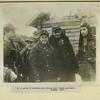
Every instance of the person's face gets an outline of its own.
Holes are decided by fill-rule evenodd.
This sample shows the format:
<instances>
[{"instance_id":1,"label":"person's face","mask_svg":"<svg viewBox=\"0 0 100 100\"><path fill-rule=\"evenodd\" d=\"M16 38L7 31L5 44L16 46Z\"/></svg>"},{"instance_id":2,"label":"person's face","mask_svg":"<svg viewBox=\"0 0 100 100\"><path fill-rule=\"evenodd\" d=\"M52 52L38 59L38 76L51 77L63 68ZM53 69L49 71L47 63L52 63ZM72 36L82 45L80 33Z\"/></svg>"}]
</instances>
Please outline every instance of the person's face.
<instances>
[{"instance_id":1,"label":"person's face","mask_svg":"<svg viewBox=\"0 0 100 100\"><path fill-rule=\"evenodd\" d=\"M6 33L6 36L10 39L14 38L15 36L15 32L14 31L10 31Z\"/></svg>"},{"instance_id":2,"label":"person's face","mask_svg":"<svg viewBox=\"0 0 100 100\"><path fill-rule=\"evenodd\" d=\"M60 31L58 32L53 33L53 34L55 38L60 38L61 36L61 32Z\"/></svg>"},{"instance_id":3,"label":"person's face","mask_svg":"<svg viewBox=\"0 0 100 100\"><path fill-rule=\"evenodd\" d=\"M38 39L40 34L36 33L33 33L33 37L36 39Z\"/></svg>"},{"instance_id":4,"label":"person's face","mask_svg":"<svg viewBox=\"0 0 100 100\"><path fill-rule=\"evenodd\" d=\"M46 35L41 35L40 38L40 40L42 44L46 44L48 41L48 36Z\"/></svg>"},{"instance_id":5,"label":"person's face","mask_svg":"<svg viewBox=\"0 0 100 100\"><path fill-rule=\"evenodd\" d=\"M83 37L84 37L88 35L88 31L87 27L82 27L80 28L81 34Z\"/></svg>"}]
</instances>

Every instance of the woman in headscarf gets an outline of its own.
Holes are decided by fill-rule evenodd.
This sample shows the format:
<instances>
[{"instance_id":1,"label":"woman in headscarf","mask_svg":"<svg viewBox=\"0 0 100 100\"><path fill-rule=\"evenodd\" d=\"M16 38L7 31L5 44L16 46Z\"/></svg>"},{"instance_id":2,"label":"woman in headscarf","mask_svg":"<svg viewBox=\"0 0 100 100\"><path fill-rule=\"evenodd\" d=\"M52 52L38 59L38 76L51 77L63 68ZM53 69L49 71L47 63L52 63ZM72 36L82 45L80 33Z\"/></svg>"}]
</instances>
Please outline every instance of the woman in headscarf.
<instances>
[{"instance_id":1,"label":"woman in headscarf","mask_svg":"<svg viewBox=\"0 0 100 100\"><path fill-rule=\"evenodd\" d=\"M55 60L58 71L59 77L59 81L63 81L64 83L64 81L68 82L75 81L75 73L77 73L78 68L77 64L77 60L76 60L72 45L71 44L68 37L65 35L65 30L64 30L59 27L53 27L52 32L53 33L51 37L50 38L50 42L53 47L55 52L56 60Z\"/></svg>"},{"instance_id":2,"label":"woman in headscarf","mask_svg":"<svg viewBox=\"0 0 100 100\"><path fill-rule=\"evenodd\" d=\"M89 25L87 23L83 23L80 28L80 32L79 43L79 48L78 53L77 57L78 55L79 65L79 72L81 76L83 81L90 81L95 79L95 73L96 67L95 69L96 63L95 65L96 61L95 60L96 56L95 41L95 35L94 37L92 32L91 34L91 29Z\"/></svg>"}]
</instances>

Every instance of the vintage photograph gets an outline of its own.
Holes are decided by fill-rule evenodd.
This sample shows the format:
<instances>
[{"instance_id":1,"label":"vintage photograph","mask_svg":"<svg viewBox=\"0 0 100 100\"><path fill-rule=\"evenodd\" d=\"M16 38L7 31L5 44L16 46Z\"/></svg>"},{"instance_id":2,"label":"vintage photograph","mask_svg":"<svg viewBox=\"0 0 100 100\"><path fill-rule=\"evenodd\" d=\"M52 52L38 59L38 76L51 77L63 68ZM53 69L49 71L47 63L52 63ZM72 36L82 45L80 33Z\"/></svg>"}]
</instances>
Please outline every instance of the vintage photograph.
<instances>
[{"instance_id":1,"label":"vintage photograph","mask_svg":"<svg viewBox=\"0 0 100 100\"><path fill-rule=\"evenodd\" d=\"M27 83L56 82L73 82L77 81L88 82L96 81L96 34L97 24L96 13L97 7L96 5L80 3L80 5L76 3L69 3L67 2L63 3L49 2L36 3L38 2L34 2L32 3L5 3L0 4L0 20L2 20L1 24L3 35L3 82L14 83Z\"/></svg>"}]
</instances>

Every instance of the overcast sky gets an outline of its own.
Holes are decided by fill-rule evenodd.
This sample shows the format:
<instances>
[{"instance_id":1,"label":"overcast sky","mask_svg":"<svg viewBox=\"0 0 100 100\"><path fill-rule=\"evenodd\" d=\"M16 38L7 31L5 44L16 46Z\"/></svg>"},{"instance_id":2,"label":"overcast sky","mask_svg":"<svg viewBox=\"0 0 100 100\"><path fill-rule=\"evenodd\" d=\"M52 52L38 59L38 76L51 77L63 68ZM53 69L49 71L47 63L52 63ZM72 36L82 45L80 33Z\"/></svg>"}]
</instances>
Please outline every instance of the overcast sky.
<instances>
[{"instance_id":1,"label":"overcast sky","mask_svg":"<svg viewBox=\"0 0 100 100\"><path fill-rule=\"evenodd\" d=\"M88 3L90 4L83 3L79 4L75 3L18 3L14 4L0 4L0 11L1 9L0 13L2 13L2 15L6 21L11 21L17 24L24 25L28 20L29 22L30 18L35 17L38 13L43 12L48 12L52 14L54 16L58 16L58 17L66 15L73 14L73 13L78 11L79 10L84 13L90 13L91 11L94 12L96 8L96 4Z\"/></svg>"},{"instance_id":2,"label":"overcast sky","mask_svg":"<svg viewBox=\"0 0 100 100\"><path fill-rule=\"evenodd\" d=\"M17 26L15 27L21 27L25 25L27 25L25 24L31 20L31 19L37 17L35 16L42 12L46 12L51 14L51 15L56 17L57 18L64 16L71 15L73 15L75 13L88 14L95 13L95 12L97 8L97 4L95 3L76 3L78 2L74 3L73 2L71 3L66 2L62 3L37 3L33 2L35 3L17 3L13 4L15 3L9 4L11 3L7 4L0 4L0 22L2 26L7 23L10 22L14 24L15 25Z\"/></svg>"}]
</instances>

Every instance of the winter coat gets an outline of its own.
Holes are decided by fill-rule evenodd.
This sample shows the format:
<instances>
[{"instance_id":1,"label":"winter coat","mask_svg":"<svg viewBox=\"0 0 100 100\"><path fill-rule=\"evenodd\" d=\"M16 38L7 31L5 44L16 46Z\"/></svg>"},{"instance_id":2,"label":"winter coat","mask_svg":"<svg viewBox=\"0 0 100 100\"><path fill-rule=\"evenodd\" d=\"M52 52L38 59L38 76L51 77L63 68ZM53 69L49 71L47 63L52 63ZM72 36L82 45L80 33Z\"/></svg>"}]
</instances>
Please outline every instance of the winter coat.
<instances>
[{"instance_id":1,"label":"winter coat","mask_svg":"<svg viewBox=\"0 0 100 100\"><path fill-rule=\"evenodd\" d=\"M95 79L96 67L96 60L95 62L96 56L96 51L95 44L96 40L95 42L95 36L91 35L93 34L88 33L87 39L87 43L85 47L84 44L84 39L80 33L79 46L79 50L77 55L79 64L80 65L79 72L82 77L83 80L86 81L94 80ZM84 50L85 48L85 52Z\"/></svg>"},{"instance_id":2,"label":"winter coat","mask_svg":"<svg viewBox=\"0 0 100 100\"><path fill-rule=\"evenodd\" d=\"M78 69L77 60L76 60L74 52L71 44L67 36L62 36L58 39L57 39L53 36L50 37L50 42L51 44L54 48L56 56L56 65L58 68L58 73L60 74L63 81L73 81L75 77L75 73L76 73Z\"/></svg>"},{"instance_id":3,"label":"winter coat","mask_svg":"<svg viewBox=\"0 0 100 100\"><path fill-rule=\"evenodd\" d=\"M38 42L30 51L29 59L29 63L31 67L32 68L31 73L33 79L31 79L35 81L38 80L42 81L46 82L44 81L56 80L57 75L56 70L55 62L54 59L55 61L54 52L52 46L48 43L45 45L44 45L40 42Z\"/></svg>"},{"instance_id":4,"label":"winter coat","mask_svg":"<svg viewBox=\"0 0 100 100\"><path fill-rule=\"evenodd\" d=\"M15 71L17 70L14 68L16 66L18 71L19 67L19 64L20 66L21 60L19 54L20 50L26 45L24 41L22 40L20 40L22 39L17 36L16 36L10 39L5 39L4 37L4 66L9 68L13 70L13 72L14 70L17 75L19 73Z\"/></svg>"},{"instance_id":5,"label":"winter coat","mask_svg":"<svg viewBox=\"0 0 100 100\"><path fill-rule=\"evenodd\" d=\"M39 39L36 39L32 37L30 38L28 38L24 41L30 42L30 44L28 44L23 48L22 49L20 52L20 56L21 60L20 59L21 63L20 71L22 75L23 76L22 81L27 82L31 81L30 80L29 77L30 79L30 73L31 69L29 65L29 57L30 49L37 43Z\"/></svg>"}]
</instances>

